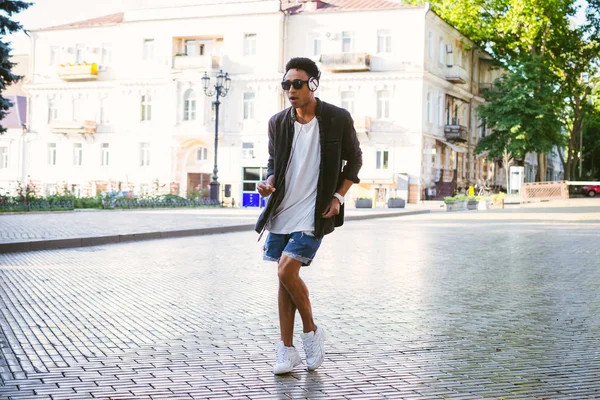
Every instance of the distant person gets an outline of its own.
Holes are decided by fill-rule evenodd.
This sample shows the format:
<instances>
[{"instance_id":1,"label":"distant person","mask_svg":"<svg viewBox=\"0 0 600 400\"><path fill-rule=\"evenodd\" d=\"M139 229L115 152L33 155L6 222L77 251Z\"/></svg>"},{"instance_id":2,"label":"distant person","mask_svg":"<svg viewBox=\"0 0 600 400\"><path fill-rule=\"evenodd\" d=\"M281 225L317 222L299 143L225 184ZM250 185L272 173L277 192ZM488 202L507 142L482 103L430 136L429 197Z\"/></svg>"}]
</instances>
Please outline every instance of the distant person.
<instances>
[{"instance_id":1,"label":"distant person","mask_svg":"<svg viewBox=\"0 0 600 400\"><path fill-rule=\"evenodd\" d=\"M270 196L268 203L256 224L256 231L262 234L266 228L269 232L264 248L264 259L278 262L279 291L278 301L281 340L278 344L274 374L290 373L302 361L293 344L293 336L295 313L299 311L303 324L302 338L308 370L315 370L322 364L325 354L324 346L325 330L323 325L315 325L308 289L299 275L301 267L310 265L314 258L324 236L343 224L344 206L344 196L354 183L359 183L358 173L362 165L362 154L350 113L346 110L324 102L314 96L314 92L318 89L320 72L316 64L308 58L293 58L286 64L286 71L281 84L290 102L291 107L273 116L268 123L269 149L268 169L266 181L258 183L257 190L263 197Z\"/></svg>"}]
</instances>

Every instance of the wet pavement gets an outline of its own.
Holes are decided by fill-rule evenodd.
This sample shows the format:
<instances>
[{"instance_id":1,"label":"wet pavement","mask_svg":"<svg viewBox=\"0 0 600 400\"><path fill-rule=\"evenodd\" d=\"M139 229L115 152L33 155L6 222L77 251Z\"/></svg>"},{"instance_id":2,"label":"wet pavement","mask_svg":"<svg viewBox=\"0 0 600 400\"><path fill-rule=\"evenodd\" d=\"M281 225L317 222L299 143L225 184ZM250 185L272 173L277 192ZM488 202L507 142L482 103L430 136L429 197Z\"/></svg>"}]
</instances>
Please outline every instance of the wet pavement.
<instances>
[{"instance_id":1,"label":"wet pavement","mask_svg":"<svg viewBox=\"0 0 600 400\"><path fill-rule=\"evenodd\" d=\"M189 399L226 398L253 399L382 398L431 399L435 398L584 399L600 398L600 207L593 202L576 207L532 207L483 212L438 213L350 222L326 237L314 263L301 271L310 290L316 322L327 329L327 356L321 368L311 374L299 367L289 376L277 377L271 374L278 331L275 264L261 261L261 244L254 233L246 232L91 247L0 255L0 399ZM302 351L297 318L295 345Z\"/></svg>"}]
</instances>

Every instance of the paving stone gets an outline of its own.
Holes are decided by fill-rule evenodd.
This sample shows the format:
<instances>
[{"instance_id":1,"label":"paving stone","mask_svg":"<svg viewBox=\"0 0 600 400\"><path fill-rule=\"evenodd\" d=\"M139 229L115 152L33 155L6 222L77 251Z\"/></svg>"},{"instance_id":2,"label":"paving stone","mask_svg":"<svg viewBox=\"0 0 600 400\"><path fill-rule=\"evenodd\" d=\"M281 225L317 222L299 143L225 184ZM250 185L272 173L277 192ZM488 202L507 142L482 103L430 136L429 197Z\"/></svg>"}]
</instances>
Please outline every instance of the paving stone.
<instances>
[{"instance_id":1,"label":"paving stone","mask_svg":"<svg viewBox=\"0 0 600 400\"><path fill-rule=\"evenodd\" d=\"M545 213L523 209L494 212L448 213L355 222L326 237L314 263L300 272L310 288L316 322L328 330L326 361L312 374L299 366L290 376L276 377L271 374L278 331L276 265L260 261L261 249L253 232L111 245L94 248L0 254L0 374L0 398L70 399L103 398L110 399L305 398L398 398L416 399L537 398L552 399L600 397L600 358L595 350L600 346L596 328L600 325L600 282L598 238L600 211L587 209L552 210ZM298 334L294 344L304 354ZM302 328L297 317L296 333Z\"/></svg>"}]
</instances>

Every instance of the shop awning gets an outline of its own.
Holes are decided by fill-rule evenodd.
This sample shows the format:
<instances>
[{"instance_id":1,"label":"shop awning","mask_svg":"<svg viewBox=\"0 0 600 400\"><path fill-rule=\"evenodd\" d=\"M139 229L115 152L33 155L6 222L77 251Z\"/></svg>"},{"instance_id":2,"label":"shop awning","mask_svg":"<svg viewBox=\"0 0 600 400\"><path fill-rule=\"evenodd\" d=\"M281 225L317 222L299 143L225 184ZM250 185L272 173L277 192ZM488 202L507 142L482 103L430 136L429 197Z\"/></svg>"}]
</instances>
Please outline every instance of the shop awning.
<instances>
[{"instance_id":1,"label":"shop awning","mask_svg":"<svg viewBox=\"0 0 600 400\"><path fill-rule=\"evenodd\" d=\"M467 149L466 148L462 148L458 146L447 141L440 137L427 134L424 134L424 136L434 139L442 143L458 153L466 153Z\"/></svg>"}]
</instances>

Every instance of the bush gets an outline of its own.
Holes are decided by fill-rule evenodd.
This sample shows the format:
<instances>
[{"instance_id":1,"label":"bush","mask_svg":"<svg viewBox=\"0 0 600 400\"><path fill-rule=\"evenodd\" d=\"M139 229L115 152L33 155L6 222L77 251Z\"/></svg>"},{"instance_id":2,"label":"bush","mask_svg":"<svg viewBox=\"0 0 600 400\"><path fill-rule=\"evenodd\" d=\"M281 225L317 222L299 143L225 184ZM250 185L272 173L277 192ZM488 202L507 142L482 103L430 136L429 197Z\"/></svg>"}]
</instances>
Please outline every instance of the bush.
<instances>
[{"instance_id":1,"label":"bush","mask_svg":"<svg viewBox=\"0 0 600 400\"><path fill-rule=\"evenodd\" d=\"M445 198L443 199L445 203L453 203L457 201L457 199L455 197L451 196L445 196L447 197L443 197Z\"/></svg>"},{"instance_id":2,"label":"bush","mask_svg":"<svg viewBox=\"0 0 600 400\"><path fill-rule=\"evenodd\" d=\"M95 196L97 197L88 197L76 198L74 201L74 208L78 209L97 208L101 208L102 206L102 200L100 196Z\"/></svg>"},{"instance_id":3,"label":"bush","mask_svg":"<svg viewBox=\"0 0 600 400\"><path fill-rule=\"evenodd\" d=\"M390 197L389 200L404 200L404 198L400 197Z\"/></svg>"}]
</instances>

